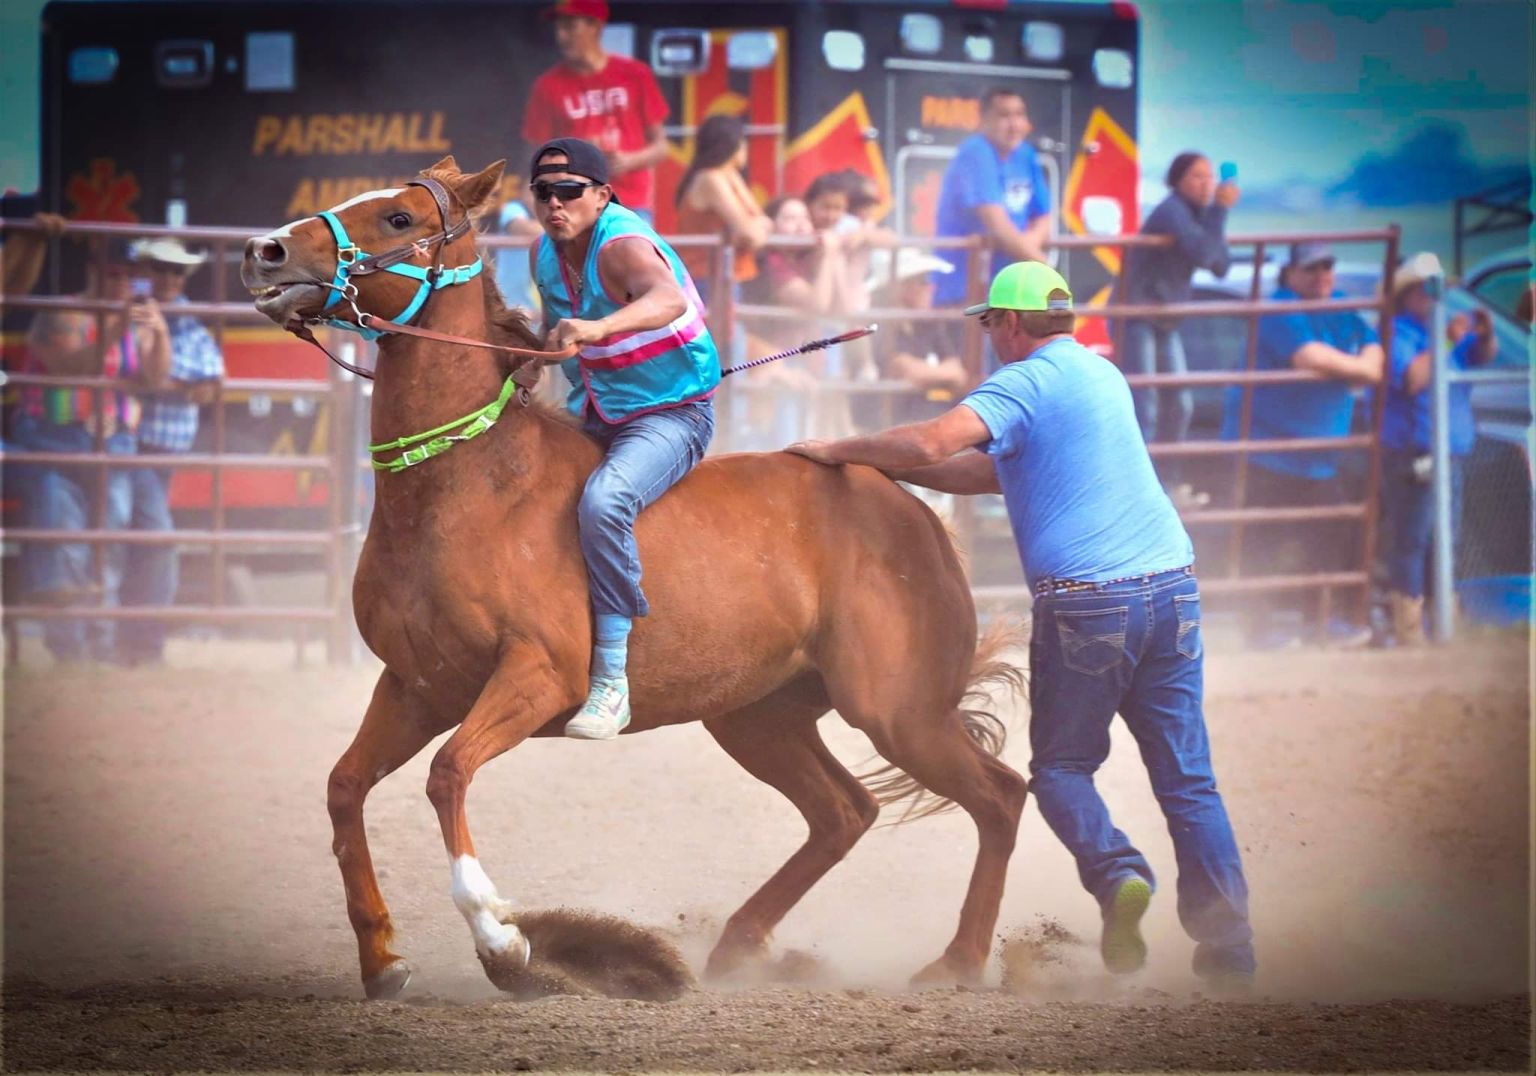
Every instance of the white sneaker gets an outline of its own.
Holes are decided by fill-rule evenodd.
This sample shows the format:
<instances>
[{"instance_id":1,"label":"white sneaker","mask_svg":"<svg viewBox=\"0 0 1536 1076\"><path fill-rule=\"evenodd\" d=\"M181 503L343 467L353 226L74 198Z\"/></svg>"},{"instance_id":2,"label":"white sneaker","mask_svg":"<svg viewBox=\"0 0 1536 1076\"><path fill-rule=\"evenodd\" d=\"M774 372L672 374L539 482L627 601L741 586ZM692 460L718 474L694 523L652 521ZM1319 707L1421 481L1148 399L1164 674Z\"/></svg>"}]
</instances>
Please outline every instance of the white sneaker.
<instances>
[{"instance_id":1,"label":"white sneaker","mask_svg":"<svg viewBox=\"0 0 1536 1076\"><path fill-rule=\"evenodd\" d=\"M627 676L614 679L596 679L592 681L588 698L575 716L565 726L565 735L570 738L590 740L604 740L614 738L630 723L631 716Z\"/></svg>"}]
</instances>

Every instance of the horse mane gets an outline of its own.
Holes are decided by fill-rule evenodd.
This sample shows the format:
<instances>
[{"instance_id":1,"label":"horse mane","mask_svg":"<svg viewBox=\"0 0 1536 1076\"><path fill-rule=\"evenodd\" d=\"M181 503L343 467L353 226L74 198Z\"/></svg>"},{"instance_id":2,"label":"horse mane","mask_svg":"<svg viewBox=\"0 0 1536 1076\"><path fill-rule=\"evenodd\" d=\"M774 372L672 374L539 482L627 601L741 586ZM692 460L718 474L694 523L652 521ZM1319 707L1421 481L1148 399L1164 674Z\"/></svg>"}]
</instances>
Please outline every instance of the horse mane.
<instances>
[{"instance_id":1,"label":"horse mane","mask_svg":"<svg viewBox=\"0 0 1536 1076\"><path fill-rule=\"evenodd\" d=\"M491 271L480 273L489 342L509 346L540 349L544 343L532 329L528 311L507 304ZM579 429L582 424L561 404L548 402L536 390L531 410L546 418L566 426ZM511 375L524 364L521 360L501 355L503 376Z\"/></svg>"},{"instance_id":2,"label":"horse mane","mask_svg":"<svg viewBox=\"0 0 1536 1076\"><path fill-rule=\"evenodd\" d=\"M543 349L543 341L533 329L528 312L518 307L509 306L501 292L493 271L488 268L479 274L482 290L488 343L531 349ZM536 395L530 410L543 417L569 427L580 429L581 424L563 405L550 403ZM420 175L438 180L452 192L454 182L464 176L458 169L430 168L422 170ZM523 365L522 361L503 354L500 358L503 376L509 376Z\"/></svg>"}]
</instances>

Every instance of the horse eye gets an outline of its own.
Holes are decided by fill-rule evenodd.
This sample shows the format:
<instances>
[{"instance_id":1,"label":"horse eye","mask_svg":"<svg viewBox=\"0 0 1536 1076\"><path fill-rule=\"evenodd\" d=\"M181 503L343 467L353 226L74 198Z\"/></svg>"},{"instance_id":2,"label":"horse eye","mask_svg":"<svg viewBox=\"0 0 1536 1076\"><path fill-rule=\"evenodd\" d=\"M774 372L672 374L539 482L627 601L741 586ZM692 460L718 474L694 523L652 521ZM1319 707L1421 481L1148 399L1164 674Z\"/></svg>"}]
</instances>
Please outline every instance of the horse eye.
<instances>
[{"instance_id":1,"label":"horse eye","mask_svg":"<svg viewBox=\"0 0 1536 1076\"><path fill-rule=\"evenodd\" d=\"M408 227L411 223L411 218L406 213L395 213L390 215L388 221L393 227L401 229Z\"/></svg>"}]
</instances>

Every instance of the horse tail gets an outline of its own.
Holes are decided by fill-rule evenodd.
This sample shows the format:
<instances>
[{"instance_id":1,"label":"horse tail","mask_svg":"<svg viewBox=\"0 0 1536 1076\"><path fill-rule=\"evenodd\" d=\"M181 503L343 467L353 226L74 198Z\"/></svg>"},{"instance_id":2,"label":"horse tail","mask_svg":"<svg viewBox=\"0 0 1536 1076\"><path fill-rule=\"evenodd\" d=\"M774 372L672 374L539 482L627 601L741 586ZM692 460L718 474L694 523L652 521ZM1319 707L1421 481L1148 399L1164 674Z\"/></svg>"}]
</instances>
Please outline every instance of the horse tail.
<instances>
[{"instance_id":1,"label":"horse tail","mask_svg":"<svg viewBox=\"0 0 1536 1076\"><path fill-rule=\"evenodd\" d=\"M1005 651L1028 643L1025 626L1016 622L999 620L994 622L979 640L971 666L971 674L958 706L964 730L981 750L995 758L1001 756L1007 741L1007 724L989 708L994 704L994 691L1003 698L1025 692L1027 670L1002 658ZM891 825L899 825L951 810L956 804L931 792L904 771L893 765L886 765L858 777L880 806L905 802L905 809Z\"/></svg>"}]
</instances>

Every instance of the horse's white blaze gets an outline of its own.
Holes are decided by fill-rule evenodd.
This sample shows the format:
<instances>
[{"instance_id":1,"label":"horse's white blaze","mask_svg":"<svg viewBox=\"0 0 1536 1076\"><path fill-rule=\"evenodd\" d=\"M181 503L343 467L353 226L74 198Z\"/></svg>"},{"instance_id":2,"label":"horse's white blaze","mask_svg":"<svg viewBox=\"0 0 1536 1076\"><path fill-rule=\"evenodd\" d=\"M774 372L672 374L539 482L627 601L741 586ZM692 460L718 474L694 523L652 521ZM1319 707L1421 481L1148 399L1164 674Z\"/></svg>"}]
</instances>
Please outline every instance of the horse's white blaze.
<instances>
[{"instance_id":1,"label":"horse's white blaze","mask_svg":"<svg viewBox=\"0 0 1536 1076\"><path fill-rule=\"evenodd\" d=\"M331 212L338 212L365 201L393 197L404 192L405 188L398 187L366 192L358 195L332 208ZM289 237L295 228L314 217L305 217L290 222L266 234L262 239L276 239Z\"/></svg>"},{"instance_id":2,"label":"horse's white blaze","mask_svg":"<svg viewBox=\"0 0 1536 1076\"><path fill-rule=\"evenodd\" d=\"M454 903L469 924L478 951L487 956L504 954L510 951L526 960L530 952L529 944L517 926L500 922L500 917L513 911L511 902L503 899L475 857L465 855L454 860L452 866L452 896Z\"/></svg>"}]
</instances>

